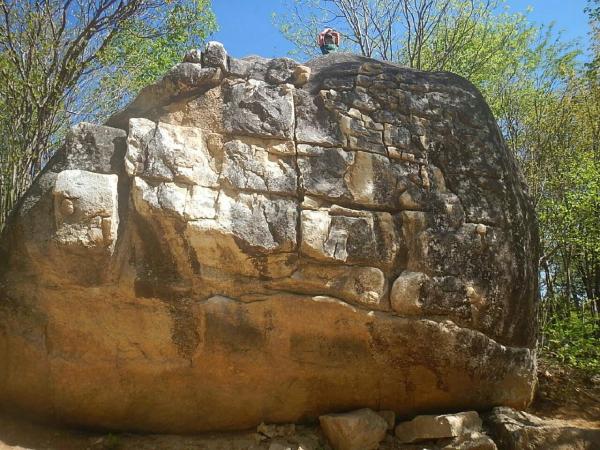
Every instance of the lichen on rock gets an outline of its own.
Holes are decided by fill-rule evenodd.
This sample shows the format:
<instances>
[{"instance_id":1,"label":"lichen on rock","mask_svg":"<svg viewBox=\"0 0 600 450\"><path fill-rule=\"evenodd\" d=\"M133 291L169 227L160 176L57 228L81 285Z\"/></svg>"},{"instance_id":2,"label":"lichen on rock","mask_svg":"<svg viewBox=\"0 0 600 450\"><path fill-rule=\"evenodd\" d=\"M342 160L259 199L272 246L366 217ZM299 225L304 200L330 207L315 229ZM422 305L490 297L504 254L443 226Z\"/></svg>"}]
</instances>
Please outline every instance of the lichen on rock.
<instances>
[{"instance_id":1,"label":"lichen on rock","mask_svg":"<svg viewBox=\"0 0 600 450\"><path fill-rule=\"evenodd\" d=\"M0 294L0 403L72 425L160 432L192 432L256 427L260 423L289 423L359 408L393 411L404 416L435 410L479 409L499 405L522 407L530 402L535 382L535 314L537 243L535 218L521 176L480 93L464 79L449 73L425 73L349 54L329 54L301 65L289 59L230 58L219 43L211 43L202 55L192 51L160 81L143 89L133 103L103 125L82 124L76 127L14 212L0 244L7 257L0 279L5 288Z\"/></svg>"}]
</instances>

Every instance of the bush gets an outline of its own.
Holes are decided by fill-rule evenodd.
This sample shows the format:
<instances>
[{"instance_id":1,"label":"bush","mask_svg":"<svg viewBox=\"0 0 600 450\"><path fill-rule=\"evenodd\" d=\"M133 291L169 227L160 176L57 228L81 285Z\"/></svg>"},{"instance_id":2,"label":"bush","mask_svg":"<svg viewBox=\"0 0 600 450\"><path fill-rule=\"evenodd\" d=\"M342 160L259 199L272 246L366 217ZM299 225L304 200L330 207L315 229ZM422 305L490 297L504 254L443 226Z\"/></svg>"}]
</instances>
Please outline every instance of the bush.
<instances>
[{"instance_id":1,"label":"bush","mask_svg":"<svg viewBox=\"0 0 600 450\"><path fill-rule=\"evenodd\" d=\"M542 326L542 339L541 352L543 356L565 365L591 373L600 373L600 320L591 313L587 307L579 310L571 310L563 315L555 315Z\"/></svg>"}]
</instances>

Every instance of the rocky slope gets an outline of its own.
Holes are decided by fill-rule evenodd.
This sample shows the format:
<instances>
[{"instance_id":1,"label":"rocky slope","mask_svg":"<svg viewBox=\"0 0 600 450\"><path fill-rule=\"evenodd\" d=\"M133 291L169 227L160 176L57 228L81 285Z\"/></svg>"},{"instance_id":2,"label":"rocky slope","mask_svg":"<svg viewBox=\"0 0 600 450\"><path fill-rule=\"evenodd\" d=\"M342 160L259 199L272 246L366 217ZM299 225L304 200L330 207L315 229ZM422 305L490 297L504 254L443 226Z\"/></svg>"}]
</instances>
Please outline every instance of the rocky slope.
<instances>
[{"instance_id":1,"label":"rocky slope","mask_svg":"<svg viewBox=\"0 0 600 450\"><path fill-rule=\"evenodd\" d=\"M0 404L72 425L159 432L185 432L250 428L262 422L285 423L313 419L321 414L368 407L408 416L423 412L483 409L496 405L523 407L530 403L535 383L535 310L537 243L535 220L518 170L481 95L466 81L449 73L424 73L348 54L322 56L302 66L288 59L229 58L220 44L212 43L203 54L191 52L159 82L143 90L135 101L105 125L79 124L21 202L1 240L0 299Z\"/></svg>"}]
</instances>

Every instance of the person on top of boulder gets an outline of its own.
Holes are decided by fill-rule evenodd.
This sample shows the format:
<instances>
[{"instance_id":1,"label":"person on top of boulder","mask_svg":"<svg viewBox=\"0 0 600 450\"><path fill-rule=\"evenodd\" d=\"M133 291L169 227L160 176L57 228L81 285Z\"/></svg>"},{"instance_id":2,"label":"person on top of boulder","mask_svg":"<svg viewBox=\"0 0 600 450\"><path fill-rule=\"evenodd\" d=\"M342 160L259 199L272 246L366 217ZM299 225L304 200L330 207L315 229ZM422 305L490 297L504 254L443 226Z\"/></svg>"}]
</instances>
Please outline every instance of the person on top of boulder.
<instances>
[{"instance_id":1,"label":"person on top of boulder","mask_svg":"<svg viewBox=\"0 0 600 450\"><path fill-rule=\"evenodd\" d=\"M332 28L326 28L319 34L317 39L318 45L324 55L328 54L332 52L337 52L339 47L340 39L340 33Z\"/></svg>"}]
</instances>

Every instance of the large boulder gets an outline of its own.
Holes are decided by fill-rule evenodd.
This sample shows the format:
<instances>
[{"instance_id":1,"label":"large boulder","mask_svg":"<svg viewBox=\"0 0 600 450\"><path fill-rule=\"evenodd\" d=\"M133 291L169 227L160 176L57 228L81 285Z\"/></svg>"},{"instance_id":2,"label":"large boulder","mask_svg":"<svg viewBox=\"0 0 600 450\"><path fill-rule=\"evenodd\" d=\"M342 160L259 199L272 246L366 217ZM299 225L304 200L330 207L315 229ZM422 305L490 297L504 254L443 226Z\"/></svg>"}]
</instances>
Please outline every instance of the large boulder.
<instances>
[{"instance_id":1,"label":"large boulder","mask_svg":"<svg viewBox=\"0 0 600 450\"><path fill-rule=\"evenodd\" d=\"M0 299L0 405L73 425L146 431L179 432L251 428L261 423L289 423L359 408L386 409L404 417L429 412L488 408L497 404L524 408L530 401L535 382L535 315L537 243L535 220L519 171L482 96L465 80L450 73L425 73L349 54L329 54L300 66L289 59L231 58L213 42L203 55L186 59L103 126L84 124L76 127L15 210L1 240Z\"/></svg>"}]
</instances>

